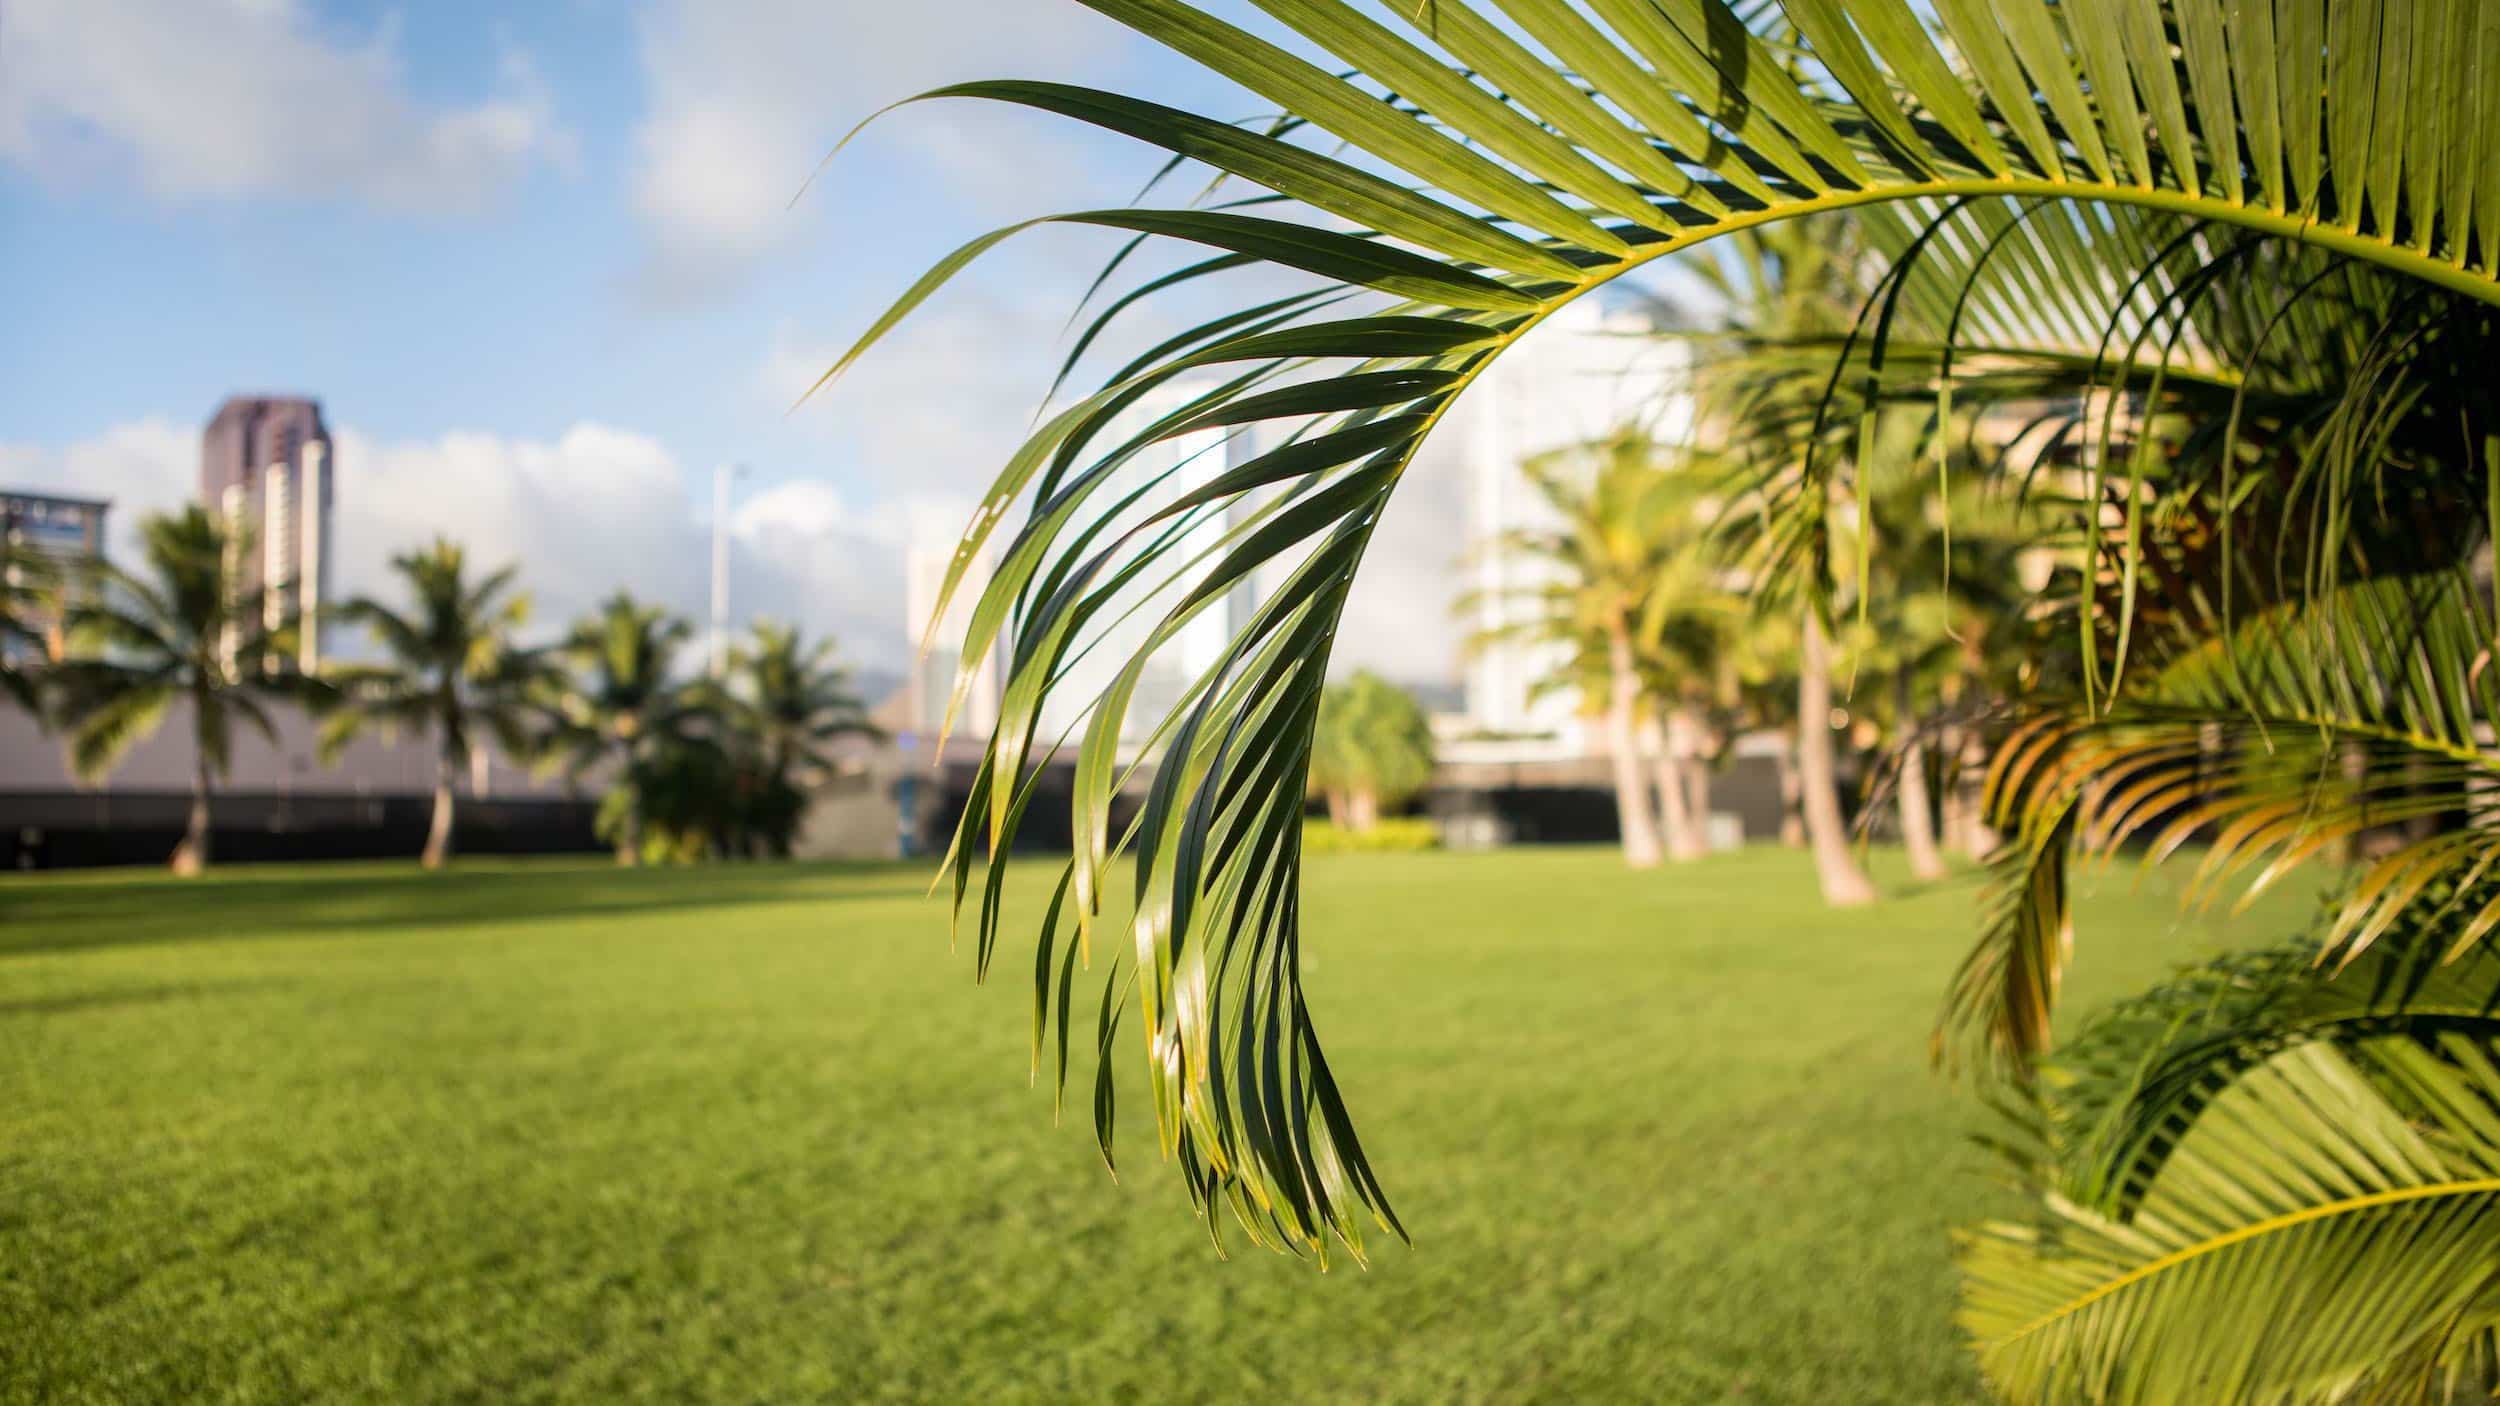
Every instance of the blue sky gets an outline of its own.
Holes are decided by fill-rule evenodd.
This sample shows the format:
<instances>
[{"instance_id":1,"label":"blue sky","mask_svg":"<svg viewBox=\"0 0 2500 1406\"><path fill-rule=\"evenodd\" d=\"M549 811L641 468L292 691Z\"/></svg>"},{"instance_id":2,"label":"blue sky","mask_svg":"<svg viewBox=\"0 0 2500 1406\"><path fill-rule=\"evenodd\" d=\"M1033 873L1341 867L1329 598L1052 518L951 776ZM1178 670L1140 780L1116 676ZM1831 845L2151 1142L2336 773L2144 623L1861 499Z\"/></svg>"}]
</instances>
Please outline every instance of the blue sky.
<instances>
[{"instance_id":1,"label":"blue sky","mask_svg":"<svg viewBox=\"0 0 2500 1406\"><path fill-rule=\"evenodd\" d=\"M111 496L121 530L194 491L199 425L233 391L313 393L339 438L339 562L347 589L384 589L387 555L443 531L492 559L519 558L549 627L621 584L701 617L714 464L748 464L732 514L734 614L771 614L839 635L856 660L882 670L908 662L901 556L909 542L950 537L1047 389L1069 307L1115 243L1102 231L1039 229L995 251L829 392L789 414L790 402L895 293L955 243L1023 216L1130 201L1157 154L1077 124L960 100L907 108L880 121L788 208L824 150L864 114L935 84L979 77L1051 78L1117 89L1228 118L1260 111L1259 103L1068 0L441 0L384 7L339 0L0 0L0 442L0 484ZM1340 653L1412 680L1449 680L1457 671L1457 626L1413 604L1420 585L1452 582L1459 494L1410 488L1375 547ZM1186 308L1150 305L1130 326L1131 347L1179 324ZM1276 32L1228 0L1226 16Z\"/></svg>"},{"instance_id":2,"label":"blue sky","mask_svg":"<svg viewBox=\"0 0 2500 1406\"><path fill-rule=\"evenodd\" d=\"M315 393L341 436L342 531L360 584L387 552L441 529L528 557L544 610L566 612L616 581L697 609L711 465L751 464L739 487L739 602L840 632L871 663L901 659L899 543L953 521L1045 389L1059 317L1105 250L1102 238L1047 231L1005 249L849 383L791 415L784 408L838 347L945 247L1010 218L1128 195L1153 158L1121 140L960 102L904 110L870 130L792 211L784 205L833 138L880 104L952 78L1039 75L1116 86L1231 113L1245 101L1065 0L951 0L903 6L854 0L720 4L683 0L376 6L303 0L12 0L0 9L0 289L13 329L0 343L0 482L109 494L128 521L189 491L199 426L230 391Z\"/></svg>"}]
</instances>

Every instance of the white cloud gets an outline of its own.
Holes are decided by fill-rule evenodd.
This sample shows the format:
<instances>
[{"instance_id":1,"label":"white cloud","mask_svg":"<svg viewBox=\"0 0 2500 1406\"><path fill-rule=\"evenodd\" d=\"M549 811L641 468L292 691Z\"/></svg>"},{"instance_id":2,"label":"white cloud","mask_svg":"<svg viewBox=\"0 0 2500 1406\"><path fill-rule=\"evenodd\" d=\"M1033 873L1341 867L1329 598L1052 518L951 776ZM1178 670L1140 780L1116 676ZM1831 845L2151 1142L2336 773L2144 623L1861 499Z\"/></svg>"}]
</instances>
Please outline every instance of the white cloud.
<instances>
[{"instance_id":1,"label":"white cloud","mask_svg":"<svg viewBox=\"0 0 2500 1406\"><path fill-rule=\"evenodd\" d=\"M390 23L358 41L324 33L294 0L201 0L168 6L133 0L11 0L0 8L0 157L59 178L91 179L97 170L122 170L156 198L350 197L397 208L430 210L474 205L539 161L570 162L573 146L525 55L508 48L500 60L496 93L467 107L431 108L405 90Z\"/></svg>"},{"instance_id":2,"label":"white cloud","mask_svg":"<svg viewBox=\"0 0 2500 1406\"><path fill-rule=\"evenodd\" d=\"M53 455L31 446L0 444L0 480L8 486L109 501L113 506L107 517L108 551L115 560L130 560L137 548L139 518L189 500L197 490L199 436L163 416L120 425Z\"/></svg>"},{"instance_id":3,"label":"white cloud","mask_svg":"<svg viewBox=\"0 0 2500 1406\"><path fill-rule=\"evenodd\" d=\"M665 292L725 284L806 227L788 211L792 196L836 140L878 107L946 82L1050 70L1096 49L1111 30L1075 8L1023 0L928 0L896 5L777 0L727 6L704 0L665 0L644 16L639 29L651 106L637 130L633 199L656 244L652 279ZM977 140L951 118L900 114L891 128L932 171L921 190L945 190L953 198L1020 200L1036 189L1068 189L1066 131L1010 121L981 126Z\"/></svg>"},{"instance_id":4,"label":"white cloud","mask_svg":"<svg viewBox=\"0 0 2500 1406\"><path fill-rule=\"evenodd\" d=\"M550 632L621 586L701 622L708 616L710 480L648 434L585 421L549 441L461 431L421 440L383 440L351 426L337 427L336 583L344 593L393 594L388 558L440 534L463 542L482 563L521 562L537 630ZM893 478L909 491L861 502L814 478L741 486L730 519L733 619L778 618L839 637L846 657L870 669L899 670L909 663L918 625L906 619L903 554L912 543L949 543L970 518L974 494L1014 442L1015 423L945 430L942 396L897 410L931 435L953 434L958 469ZM1340 649L1346 660L1416 681L1452 677L1458 628L1437 603L1452 591L1462 516L1458 494L1415 488L1400 497L1377 535L1350 607ZM110 551L117 562L135 563L140 518L189 503L197 490L199 432L162 416L120 425L56 451L0 442L0 484L113 500Z\"/></svg>"},{"instance_id":5,"label":"white cloud","mask_svg":"<svg viewBox=\"0 0 2500 1406\"><path fill-rule=\"evenodd\" d=\"M645 433L581 422L551 442L458 431L427 440L384 441L350 426L336 428L335 571L343 593L395 594L387 559L440 534L462 542L484 563L520 562L539 631L550 632L621 586L700 622L708 613L709 552L708 475L691 474L668 447ZM847 657L866 666L893 669L909 658L903 613L901 545L915 512L907 503L861 514L820 483L787 481L750 490L731 518L733 619L773 616L840 637ZM188 503L196 491L199 434L161 418L117 427L57 451L0 443L0 476L13 486L113 499L113 557L134 562L138 519Z\"/></svg>"}]
</instances>

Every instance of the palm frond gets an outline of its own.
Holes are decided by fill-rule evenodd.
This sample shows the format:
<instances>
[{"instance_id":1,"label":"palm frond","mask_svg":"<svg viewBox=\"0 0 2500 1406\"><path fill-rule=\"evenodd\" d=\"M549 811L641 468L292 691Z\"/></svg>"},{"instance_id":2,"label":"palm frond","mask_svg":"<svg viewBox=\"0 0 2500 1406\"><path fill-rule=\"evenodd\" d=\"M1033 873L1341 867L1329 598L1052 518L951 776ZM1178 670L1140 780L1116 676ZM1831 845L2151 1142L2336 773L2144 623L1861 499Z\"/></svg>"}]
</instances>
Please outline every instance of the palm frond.
<instances>
[{"instance_id":1,"label":"palm frond","mask_svg":"<svg viewBox=\"0 0 2500 1406\"><path fill-rule=\"evenodd\" d=\"M2046 1225L1989 1225L1964 1245L1965 1326L1976 1341L1984 1374L2014 1398L2035 1402L2330 1401L2346 1399L2377 1372L2460 1349L2488 1363L2489 1296L2500 1269L2500 1242L2488 1233L2500 1203L2500 1074L2488 1042L2455 1037L2428 1048L2400 1038L2365 1043L2350 1055L2322 1042L2298 1046L2244 1074L2203 1112L2126 1222L2056 1203Z\"/></svg>"},{"instance_id":2,"label":"palm frond","mask_svg":"<svg viewBox=\"0 0 2500 1406\"><path fill-rule=\"evenodd\" d=\"M1595 0L1584 10L1545 0L1389 6L1382 24L1335 0L1259 0L1260 9L1351 73L1345 78L1178 0L1088 0L1092 7L1259 95L1308 128L1245 130L1108 94L1033 84L961 84L946 94L1018 103L1128 134L1282 196L1262 209L1097 210L1050 219L1194 243L1214 252L1182 277L1195 286L1258 263L1319 279L1323 288L1202 322L1048 420L998 476L947 576L950 597L1019 503L1029 508L972 614L967 661L1012 635L1014 669L950 871L960 904L981 851L1001 851L1030 800L1044 698L1079 691L1094 713L1079 745L1068 907L1090 932L1113 853L1135 849L1135 986L1158 1125L1202 1209L1226 1199L1256 1237L1317 1250L1331 1234L1354 1246L1363 1210L1393 1225L1323 1058L1299 987L1298 812L1318 691L1340 611L1374 525L1422 441L1492 360L1557 309L1613 278L1731 231L1890 202L2012 199L2125 205L2332 252L2469 300L2500 305L2500 173L2485 137L2500 126L2483 57L2500 50L2500 10L2423 0L2287 7L2284 25L2224 24L2213 0L2010 0L1937 6L1949 43L1899 0L1800 0L1739 10L1717 0ZM1162 757L1142 819L1115 847L1107 830L1118 736L1144 660L1237 580L1268 566L1285 582L1154 730ZM1169 470L1162 502L1120 476L1150 445L1264 422L1284 443L1240 467ZM965 265L1033 221L974 240L943 259L826 372L837 376ZM1108 685L1070 667L1139 608L1156 623ZM1139 427L1129 410L1195 371L1215 384ZM980 910L985 957L999 921L994 868ZM1290 137L1324 131L1354 155L1324 158ZM1236 501L1251 507L1210 546L1201 528Z\"/></svg>"},{"instance_id":3,"label":"palm frond","mask_svg":"<svg viewBox=\"0 0 2500 1406\"><path fill-rule=\"evenodd\" d=\"M2102 711L2053 708L2020 725L2000 748L1987 781L1990 808L2013 832L1993 874L1982 938L1955 981L1939 1031L1939 1051L2014 1070L2048 1047L2048 1015L2073 938L2064 877L2074 849L2107 856L2138 840L2154 863L2200 837L2208 841L2190 892L2209 899L2237 880L2247 900L2323 852L2372 829L2474 813L2499 776L2500 680L2485 664L2495 626L2486 600L2458 573L2370 580L2250 617L2229 635L2201 637L2149 675L2134 694ZM2482 881L2500 875L2500 831L2472 822L2407 841L2361 866L2326 935L2329 958L2344 961L2374 945L2427 892L2454 887L2459 904L2450 957L2483 941L2500 922L2500 892Z\"/></svg>"}]
</instances>

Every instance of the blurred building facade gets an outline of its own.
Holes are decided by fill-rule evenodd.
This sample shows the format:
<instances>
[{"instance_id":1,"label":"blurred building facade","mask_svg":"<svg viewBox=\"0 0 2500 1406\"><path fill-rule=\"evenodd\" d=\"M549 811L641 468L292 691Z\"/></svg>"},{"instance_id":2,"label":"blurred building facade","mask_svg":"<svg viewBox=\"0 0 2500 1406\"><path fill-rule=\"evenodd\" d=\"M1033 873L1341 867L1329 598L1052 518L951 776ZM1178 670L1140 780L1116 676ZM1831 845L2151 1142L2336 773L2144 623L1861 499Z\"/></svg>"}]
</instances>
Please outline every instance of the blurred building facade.
<instances>
[{"instance_id":1,"label":"blurred building facade","mask_svg":"<svg viewBox=\"0 0 2500 1406\"><path fill-rule=\"evenodd\" d=\"M104 561L109 502L16 490L0 490L0 539L11 547L10 586L36 588L31 617L21 622L42 637L41 650L55 658L63 652L65 615L79 593L92 587L92 569ZM10 651L34 648L23 641L0 637L0 658Z\"/></svg>"},{"instance_id":2,"label":"blurred building facade","mask_svg":"<svg viewBox=\"0 0 2500 1406\"><path fill-rule=\"evenodd\" d=\"M201 505L248 529L251 548L237 565L237 591L262 591L265 618L272 624L291 616L310 622L302 632L296 664L308 673L319 667L326 632L319 622L321 606L331 599L335 462L332 441L316 399L296 396L236 396L225 400L203 430L199 490Z\"/></svg>"},{"instance_id":3,"label":"blurred building facade","mask_svg":"<svg viewBox=\"0 0 2500 1406\"><path fill-rule=\"evenodd\" d=\"M880 721L899 731L935 739L945 727L947 711L963 667L968 630L975 609L995 570L994 547L986 545L966 559L962 577L942 619L938 618L946 580L960 550L959 534L929 524L914 532L905 549L905 639L915 647L914 664L904 686L902 714ZM1003 636L979 662L954 720L955 734L985 737L998 718L1008 642Z\"/></svg>"},{"instance_id":4,"label":"blurred building facade","mask_svg":"<svg viewBox=\"0 0 2500 1406\"><path fill-rule=\"evenodd\" d=\"M1544 761L1589 755L1603 740L1576 688L1544 686L1568 656L1560 645L1495 638L1533 613L1523 596L1553 578L1551 566L1503 545L1508 534L1557 526L1559 517L1528 476L1528 464L1548 456L1576 454L1629 429L1672 444L1690 436L1693 414L1684 344L1660 338L1658 316L1638 309L1604 310L1592 299L1569 304L1489 368L1463 395L1432 452L1452 457L1465 485L1466 535L1460 608L1473 644L1464 662L1463 712L1443 721L1445 752L1490 762Z\"/></svg>"}]
</instances>

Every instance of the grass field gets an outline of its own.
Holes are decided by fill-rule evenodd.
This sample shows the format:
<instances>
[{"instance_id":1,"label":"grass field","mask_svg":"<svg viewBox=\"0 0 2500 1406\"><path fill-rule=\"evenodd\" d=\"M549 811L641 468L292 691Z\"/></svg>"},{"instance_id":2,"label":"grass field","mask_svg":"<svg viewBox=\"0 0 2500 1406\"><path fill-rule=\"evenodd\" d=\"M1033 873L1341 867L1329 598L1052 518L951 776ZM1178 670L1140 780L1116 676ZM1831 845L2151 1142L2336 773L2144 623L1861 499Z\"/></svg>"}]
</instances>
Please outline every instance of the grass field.
<instances>
[{"instance_id":1,"label":"grass field","mask_svg":"<svg viewBox=\"0 0 2500 1406\"><path fill-rule=\"evenodd\" d=\"M1598 851L1332 857L1311 875L1309 985L1331 1056L1416 1243L1328 1273L1252 1250L1219 1263L1154 1149L1143 1102L1124 1105L1123 1180L1105 1177L1080 1114L1054 1130L1046 1094L1026 1087L1026 992L1013 954L990 990L975 990L916 869L745 868L624 874L577 863L465 869L443 878L372 867L233 872L196 884L116 874L0 881L0 1400L71 1402L1151 1401L1945 1403L1980 1399L1953 1328L1947 1229L1992 1205L1967 1100L1925 1071L1923 1038L1945 978L1971 933L1971 886L1955 882L1843 915L1820 910L1801 857L1762 850L1637 877ZM2114 871L2085 906L2074 994L2088 1004L2219 944L2280 934L2307 906L2285 897L2232 924L2182 917L2167 878Z\"/></svg>"}]
</instances>

